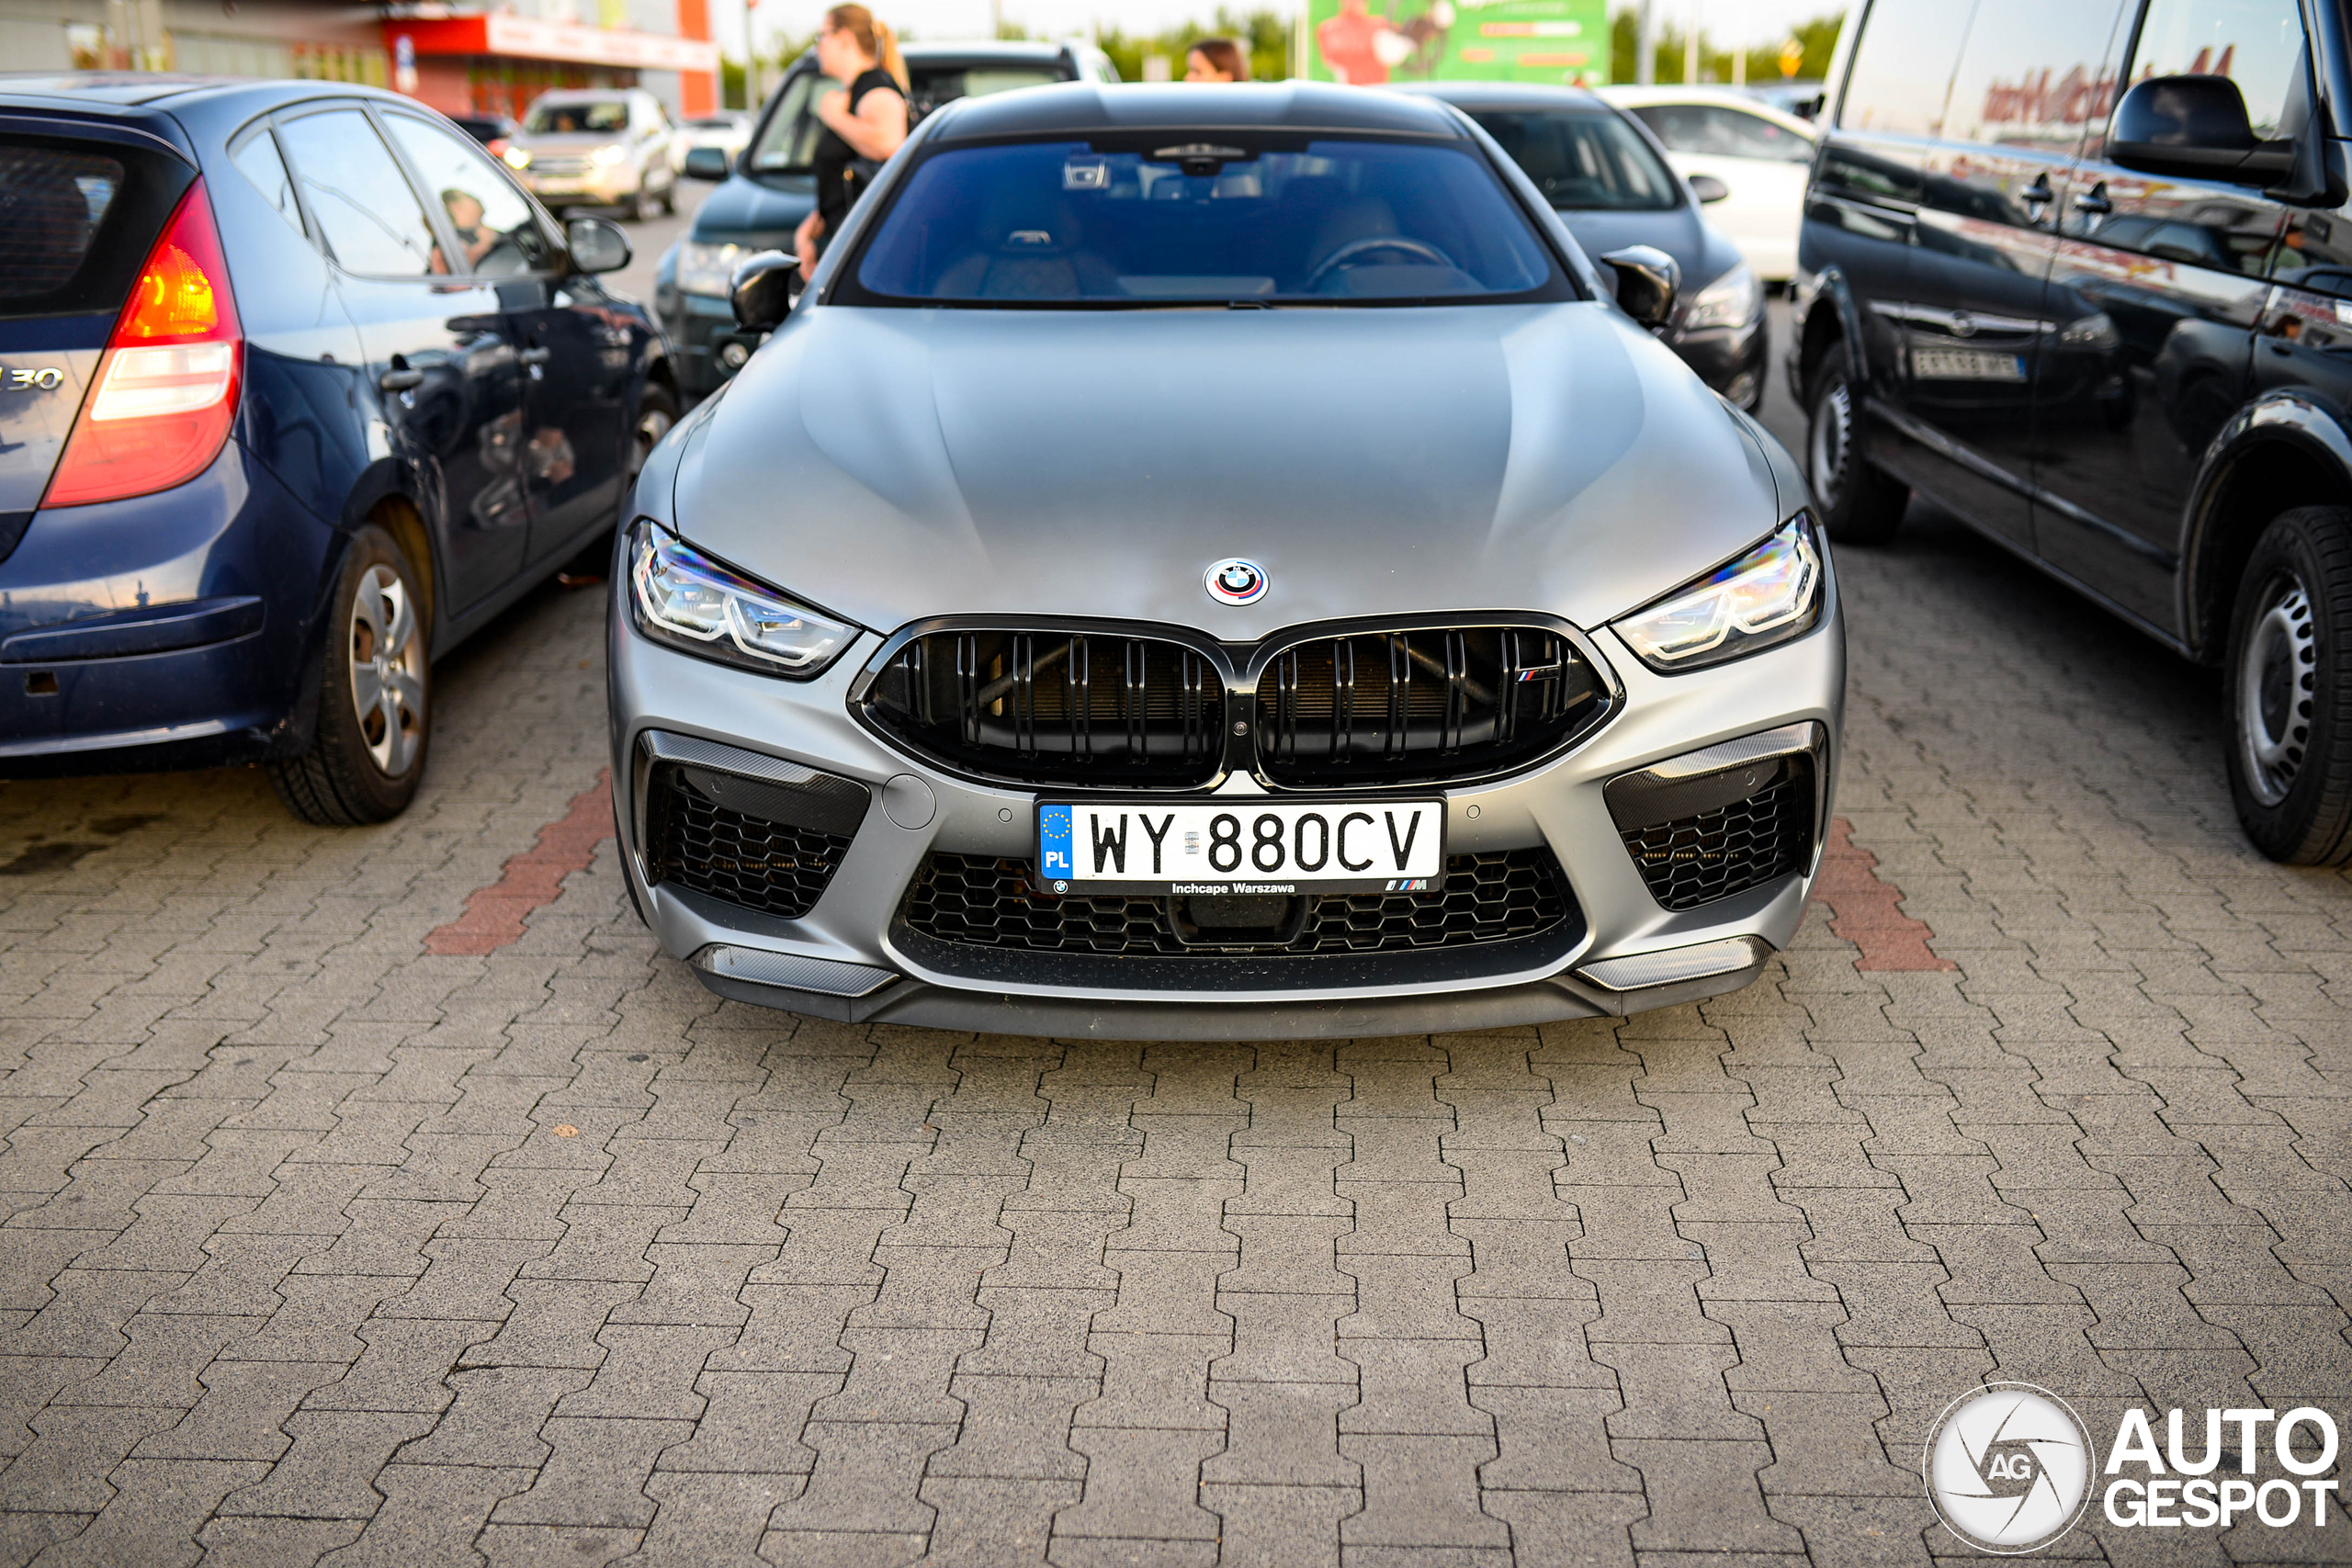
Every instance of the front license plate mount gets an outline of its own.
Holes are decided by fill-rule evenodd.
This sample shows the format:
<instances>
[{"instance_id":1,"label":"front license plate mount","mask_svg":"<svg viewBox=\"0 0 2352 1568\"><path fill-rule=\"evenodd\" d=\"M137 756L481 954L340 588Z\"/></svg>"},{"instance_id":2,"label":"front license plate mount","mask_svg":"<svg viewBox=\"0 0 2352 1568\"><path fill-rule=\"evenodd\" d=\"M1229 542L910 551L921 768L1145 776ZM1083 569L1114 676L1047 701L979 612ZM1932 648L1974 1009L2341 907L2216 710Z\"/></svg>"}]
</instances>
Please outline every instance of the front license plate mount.
<instances>
[{"instance_id":1,"label":"front license plate mount","mask_svg":"<svg viewBox=\"0 0 2352 1568\"><path fill-rule=\"evenodd\" d=\"M1062 895L1193 897L1425 892L1443 886L1445 803L1434 798L1358 801L1293 800L1251 796L1154 802L1087 800L1042 802L1037 807L1037 857L1032 867L1039 890Z\"/></svg>"}]
</instances>

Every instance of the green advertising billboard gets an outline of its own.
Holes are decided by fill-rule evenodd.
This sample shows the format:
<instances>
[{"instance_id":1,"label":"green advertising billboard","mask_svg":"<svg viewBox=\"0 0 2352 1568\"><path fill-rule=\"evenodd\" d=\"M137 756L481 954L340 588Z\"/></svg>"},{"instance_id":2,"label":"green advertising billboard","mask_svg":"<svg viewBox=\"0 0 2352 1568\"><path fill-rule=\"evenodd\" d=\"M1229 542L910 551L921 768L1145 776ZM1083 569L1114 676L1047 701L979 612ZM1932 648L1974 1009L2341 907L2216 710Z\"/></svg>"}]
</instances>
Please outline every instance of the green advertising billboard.
<instances>
[{"instance_id":1,"label":"green advertising billboard","mask_svg":"<svg viewBox=\"0 0 2352 1568\"><path fill-rule=\"evenodd\" d=\"M1363 85L1429 80L1491 80L1599 85L1610 82L1611 31L1605 0L1307 0L1304 41L1308 77Z\"/></svg>"}]
</instances>

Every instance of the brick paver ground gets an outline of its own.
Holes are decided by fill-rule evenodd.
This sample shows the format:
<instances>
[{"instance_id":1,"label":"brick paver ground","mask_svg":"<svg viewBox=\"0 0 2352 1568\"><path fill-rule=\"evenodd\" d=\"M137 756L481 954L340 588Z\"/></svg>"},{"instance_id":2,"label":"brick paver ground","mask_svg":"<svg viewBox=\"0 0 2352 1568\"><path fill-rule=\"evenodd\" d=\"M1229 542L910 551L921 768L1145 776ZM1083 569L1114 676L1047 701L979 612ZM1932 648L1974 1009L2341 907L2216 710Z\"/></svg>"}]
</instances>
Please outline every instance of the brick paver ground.
<instances>
[{"instance_id":1,"label":"brick paver ground","mask_svg":"<svg viewBox=\"0 0 2352 1568\"><path fill-rule=\"evenodd\" d=\"M1509 1032L1317 1043L1129 1045L839 1026L718 1001L660 955L626 908L608 838L511 943L480 953L514 889L587 852L565 819L604 766L598 592L541 593L442 670L430 784L409 817L379 830L326 832L292 825L254 773L5 785L0 816L0 1564L433 1565L1014 1563L1497 1568L1504 1564L1915 1563L1969 1553L1933 1522L1917 1469L1925 1424L1980 1379L2022 1379L2064 1393L2104 1443L2125 1406L2352 1406L2352 879L2264 863L2237 837L2218 764L2216 685L1922 508L1897 548L1840 558L1854 626L1852 705L1839 811L1948 969L1864 968L1819 912L1764 982L1702 1007ZM2121 1530L2093 1517L2057 1554L2148 1563L2352 1560L2352 1529ZM1887 922L1858 857L1854 919Z\"/></svg>"}]
</instances>

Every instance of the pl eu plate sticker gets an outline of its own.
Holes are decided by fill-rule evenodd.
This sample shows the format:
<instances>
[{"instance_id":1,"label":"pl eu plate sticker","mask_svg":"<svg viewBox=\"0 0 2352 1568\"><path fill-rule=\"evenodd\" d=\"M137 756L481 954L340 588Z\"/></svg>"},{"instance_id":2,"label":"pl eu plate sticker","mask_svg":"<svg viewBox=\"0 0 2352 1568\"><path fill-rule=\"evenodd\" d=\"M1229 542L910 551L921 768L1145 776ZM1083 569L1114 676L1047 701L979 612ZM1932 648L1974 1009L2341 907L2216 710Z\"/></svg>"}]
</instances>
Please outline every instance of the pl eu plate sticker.
<instances>
[{"instance_id":1,"label":"pl eu plate sticker","mask_svg":"<svg viewBox=\"0 0 2352 1568\"><path fill-rule=\"evenodd\" d=\"M1074 876L1072 808L1066 805L1047 805L1039 807L1039 868L1041 876L1048 882L1065 881Z\"/></svg>"}]
</instances>

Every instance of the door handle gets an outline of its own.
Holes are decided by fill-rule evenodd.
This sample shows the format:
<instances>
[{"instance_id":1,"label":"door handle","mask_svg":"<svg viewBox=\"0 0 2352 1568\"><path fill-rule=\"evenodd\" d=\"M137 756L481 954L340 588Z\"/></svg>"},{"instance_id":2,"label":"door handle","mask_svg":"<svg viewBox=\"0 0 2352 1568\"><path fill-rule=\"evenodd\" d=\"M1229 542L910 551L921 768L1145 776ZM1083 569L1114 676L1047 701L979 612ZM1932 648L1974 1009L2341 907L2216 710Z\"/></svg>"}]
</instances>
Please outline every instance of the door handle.
<instances>
[{"instance_id":1,"label":"door handle","mask_svg":"<svg viewBox=\"0 0 2352 1568\"><path fill-rule=\"evenodd\" d=\"M401 392L420 387L424 379L424 372L411 368L396 368L381 373L378 383L380 389L387 392Z\"/></svg>"},{"instance_id":2,"label":"door handle","mask_svg":"<svg viewBox=\"0 0 2352 1568\"><path fill-rule=\"evenodd\" d=\"M2045 206L2053 199L2053 193L2046 172L2038 175L2034 183L2020 193L2020 198L2028 207Z\"/></svg>"},{"instance_id":3,"label":"door handle","mask_svg":"<svg viewBox=\"0 0 2352 1568\"><path fill-rule=\"evenodd\" d=\"M527 366L536 366L547 364L552 358L552 349L547 347L534 346L522 351L518 357L521 363Z\"/></svg>"},{"instance_id":4,"label":"door handle","mask_svg":"<svg viewBox=\"0 0 2352 1568\"><path fill-rule=\"evenodd\" d=\"M2107 194L2106 185L2103 180L2097 183L2089 191L2075 195L2073 204L2077 211L2093 215L2105 215L2112 212L2113 205Z\"/></svg>"}]
</instances>

